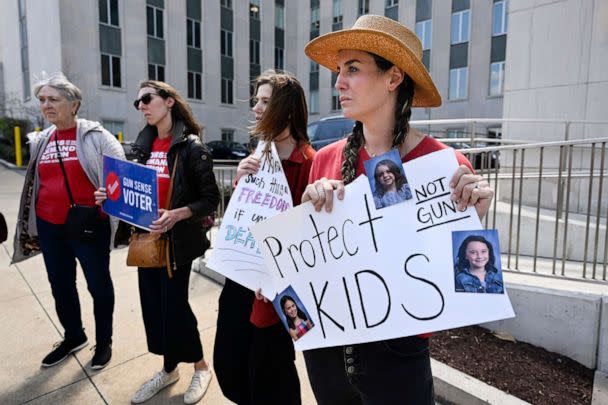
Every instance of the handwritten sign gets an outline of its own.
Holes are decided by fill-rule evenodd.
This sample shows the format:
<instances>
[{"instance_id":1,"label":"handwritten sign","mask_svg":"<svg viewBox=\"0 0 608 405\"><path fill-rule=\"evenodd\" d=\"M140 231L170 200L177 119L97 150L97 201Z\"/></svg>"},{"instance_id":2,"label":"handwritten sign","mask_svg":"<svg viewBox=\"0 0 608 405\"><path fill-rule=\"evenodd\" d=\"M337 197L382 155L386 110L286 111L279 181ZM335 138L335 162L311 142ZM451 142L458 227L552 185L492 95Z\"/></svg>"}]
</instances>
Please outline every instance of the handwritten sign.
<instances>
[{"instance_id":1,"label":"handwritten sign","mask_svg":"<svg viewBox=\"0 0 608 405\"><path fill-rule=\"evenodd\" d=\"M261 159L260 170L254 175L250 174L240 179L234 191L227 207L215 242L213 251L207 266L234 281L252 290L259 288L269 296L275 296L274 284L262 257L260 247L249 230L250 225L263 221L287 210L293 206L290 190L275 145L271 144L271 153L262 155L266 143L260 141L254 155Z\"/></svg>"},{"instance_id":2,"label":"handwritten sign","mask_svg":"<svg viewBox=\"0 0 608 405\"><path fill-rule=\"evenodd\" d=\"M450 199L449 180L458 166L453 150L449 149L421 157L405 164L404 169L413 193L413 199L376 211L368 180L362 176L346 187L344 201L335 200L332 213L316 212L311 204L306 204L251 227L279 292L291 285L308 311L316 327L296 342L296 348L300 350L381 340L412 335L513 317L513 310L506 294L476 294L456 292L455 286L452 231L482 229L481 223L473 207L461 213Z\"/></svg>"},{"instance_id":3,"label":"handwritten sign","mask_svg":"<svg viewBox=\"0 0 608 405\"><path fill-rule=\"evenodd\" d=\"M103 155L103 180L108 197L102 206L105 212L135 226L148 230L150 225L158 216L157 175L156 171L143 165Z\"/></svg>"}]
</instances>

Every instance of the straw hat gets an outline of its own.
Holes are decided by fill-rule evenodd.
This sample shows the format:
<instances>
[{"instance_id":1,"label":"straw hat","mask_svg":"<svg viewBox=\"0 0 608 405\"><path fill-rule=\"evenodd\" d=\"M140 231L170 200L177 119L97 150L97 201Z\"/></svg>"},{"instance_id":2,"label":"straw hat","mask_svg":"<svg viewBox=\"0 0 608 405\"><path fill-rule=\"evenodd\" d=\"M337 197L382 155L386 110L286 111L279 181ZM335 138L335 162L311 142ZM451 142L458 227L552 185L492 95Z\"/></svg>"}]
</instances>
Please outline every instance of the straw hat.
<instances>
[{"instance_id":1,"label":"straw hat","mask_svg":"<svg viewBox=\"0 0 608 405\"><path fill-rule=\"evenodd\" d=\"M362 15L355 23L352 28L333 32L320 36L309 42L305 48L305 52L309 58L333 71L337 70L338 51L346 49L366 51L382 57L401 69L413 80L415 87L413 107L433 107L441 105L441 97L437 89L422 62L422 49L421 42L414 33L401 24L389 18L376 15Z\"/></svg>"}]
</instances>

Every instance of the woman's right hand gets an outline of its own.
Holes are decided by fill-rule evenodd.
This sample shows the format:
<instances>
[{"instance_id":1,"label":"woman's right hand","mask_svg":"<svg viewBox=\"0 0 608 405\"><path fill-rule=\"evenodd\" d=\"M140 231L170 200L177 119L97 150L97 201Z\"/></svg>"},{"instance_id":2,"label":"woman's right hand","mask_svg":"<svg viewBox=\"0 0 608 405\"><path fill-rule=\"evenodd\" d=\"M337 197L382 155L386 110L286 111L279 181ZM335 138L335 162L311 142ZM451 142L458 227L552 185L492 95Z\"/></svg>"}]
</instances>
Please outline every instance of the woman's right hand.
<instances>
[{"instance_id":1,"label":"woman's right hand","mask_svg":"<svg viewBox=\"0 0 608 405\"><path fill-rule=\"evenodd\" d=\"M343 200L345 189L343 181L339 180L331 180L324 177L306 186L302 198L302 203L309 201L312 202L317 212L321 211L324 206L327 213L331 212L333 208L333 195L336 191L338 200Z\"/></svg>"},{"instance_id":2,"label":"woman's right hand","mask_svg":"<svg viewBox=\"0 0 608 405\"><path fill-rule=\"evenodd\" d=\"M101 206L106 199L107 199L107 195L105 187L99 187L94 193L95 200L95 204Z\"/></svg>"},{"instance_id":3,"label":"woman's right hand","mask_svg":"<svg viewBox=\"0 0 608 405\"><path fill-rule=\"evenodd\" d=\"M260 160L252 155L240 160L237 170L235 180L234 180L236 185L241 177L249 174L253 174L257 173L260 167Z\"/></svg>"}]
</instances>

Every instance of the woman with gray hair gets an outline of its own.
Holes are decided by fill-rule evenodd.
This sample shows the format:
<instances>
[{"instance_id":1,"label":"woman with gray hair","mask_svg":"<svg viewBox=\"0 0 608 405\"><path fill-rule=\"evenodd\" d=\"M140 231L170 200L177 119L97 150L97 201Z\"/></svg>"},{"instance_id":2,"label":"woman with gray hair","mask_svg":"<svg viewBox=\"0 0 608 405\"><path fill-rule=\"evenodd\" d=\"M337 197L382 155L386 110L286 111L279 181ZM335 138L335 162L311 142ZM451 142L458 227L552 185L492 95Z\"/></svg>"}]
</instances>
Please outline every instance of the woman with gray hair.
<instances>
[{"instance_id":1,"label":"woman with gray hair","mask_svg":"<svg viewBox=\"0 0 608 405\"><path fill-rule=\"evenodd\" d=\"M64 329L64 340L56 344L42 362L42 367L50 367L64 360L72 353L87 345L87 338L82 325L79 300L76 285L76 258L80 264L94 303L96 342L95 352L91 364L92 369L101 369L109 363L111 357L112 323L114 304L114 291L109 269L109 252L117 224L95 206L94 191L102 185L102 162L103 154L124 159L124 152L119 142L97 122L76 117L82 101L81 91L61 73L46 76L34 85L34 94L39 101L40 109L46 120L52 125L45 130L30 137L32 154L27 170L22 194L15 238L13 264L42 252L59 320Z\"/></svg>"}]
</instances>

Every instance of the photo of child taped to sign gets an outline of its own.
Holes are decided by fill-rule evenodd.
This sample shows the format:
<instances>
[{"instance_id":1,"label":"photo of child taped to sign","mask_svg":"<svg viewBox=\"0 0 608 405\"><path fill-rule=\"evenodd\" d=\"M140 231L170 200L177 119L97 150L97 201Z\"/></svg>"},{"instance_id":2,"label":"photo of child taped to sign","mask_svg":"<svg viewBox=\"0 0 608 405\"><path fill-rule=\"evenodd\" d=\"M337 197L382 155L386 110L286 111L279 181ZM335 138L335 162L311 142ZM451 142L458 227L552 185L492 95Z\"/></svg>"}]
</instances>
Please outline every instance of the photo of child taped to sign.
<instances>
[{"instance_id":1,"label":"photo of child taped to sign","mask_svg":"<svg viewBox=\"0 0 608 405\"><path fill-rule=\"evenodd\" d=\"M293 340L296 341L302 337L315 326L314 325L308 312L300 299L291 286L289 286L275 297L273 304L284 326L285 326Z\"/></svg>"},{"instance_id":2,"label":"photo of child taped to sign","mask_svg":"<svg viewBox=\"0 0 608 405\"><path fill-rule=\"evenodd\" d=\"M396 148L365 161L364 165L373 195L376 209L380 209L403 202L412 198L412 194L406 178L399 154Z\"/></svg>"},{"instance_id":3,"label":"photo of child taped to sign","mask_svg":"<svg viewBox=\"0 0 608 405\"><path fill-rule=\"evenodd\" d=\"M455 259L455 292L504 294L504 290L500 259L500 251L498 243L498 235L496 230L476 230L472 231L452 231L453 250Z\"/></svg>"}]
</instances>

